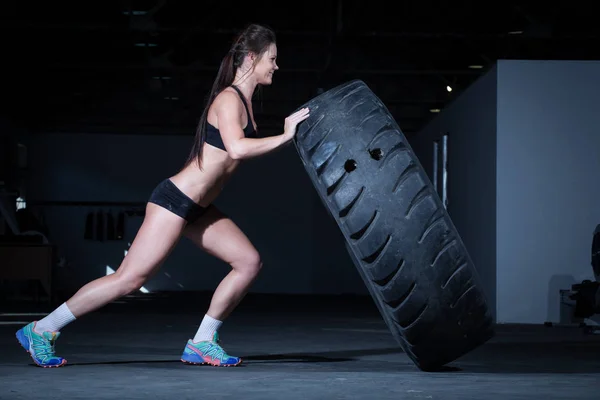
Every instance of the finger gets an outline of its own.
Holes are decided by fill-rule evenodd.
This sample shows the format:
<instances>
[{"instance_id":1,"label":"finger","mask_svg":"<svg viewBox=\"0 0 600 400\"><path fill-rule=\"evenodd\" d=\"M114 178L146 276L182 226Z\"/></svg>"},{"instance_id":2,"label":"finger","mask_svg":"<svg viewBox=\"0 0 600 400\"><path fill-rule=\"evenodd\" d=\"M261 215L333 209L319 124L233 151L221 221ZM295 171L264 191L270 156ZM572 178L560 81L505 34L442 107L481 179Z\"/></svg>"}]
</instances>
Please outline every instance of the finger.
<instances>
[{"instance_id":1,"label":"finger","mask_svg":"<svg viewBox=\"0 0 600 400\"><path fill-rule=\"evenodd\" d=\"M300 115L304 113L308 113L309 111L309 109L308 108L304 108L300 110L299 110L291 115L294 115L292 116Z\"/></svg>"},{"instance_id":2,"label":"finger","mask_svg":"<svg viewBox=\"0 0 600 400\"><path fill-rule=\"evenodd\" d=\"M309 114L309 110L307 109L303 110L302 110L296 113L292 114L292 118L301 118Z\"/></svg>"},{"instance_id":3,"label":"finger","mask_svg":"<svg viewBox=\"0 0 600 400\"><path fill-rule=\"evenodd\" d=\"M307 114L304 116L295 117L292 122L297 124L298 123L302 121L307 119L309 116L309 114Z\"/></svg>"}]
</instances>

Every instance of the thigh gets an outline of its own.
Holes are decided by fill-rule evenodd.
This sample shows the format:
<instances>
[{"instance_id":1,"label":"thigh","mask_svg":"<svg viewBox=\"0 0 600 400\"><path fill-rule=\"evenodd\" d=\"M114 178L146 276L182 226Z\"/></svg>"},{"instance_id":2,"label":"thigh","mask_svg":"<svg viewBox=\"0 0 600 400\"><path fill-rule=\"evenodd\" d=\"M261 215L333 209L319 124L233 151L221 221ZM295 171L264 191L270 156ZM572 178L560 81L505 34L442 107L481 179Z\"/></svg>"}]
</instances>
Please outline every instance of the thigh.
<instances>
[{"instance_id":1,"label":"thigh","mask_svg":"<svg viewBox=\"0 0 600 400\"><path fill-rule=\"evenodd\" d=\"M146 212L143 222L132 243L117 273L124 275L149 276L153 274L164 261L171 252L179 240L186 225L186 221L180 217L165 209L153 203L147 203Z\"/></svg>"},{"instance_id":2,"label":"thigh","mask_svg":"<svg viewBox=\"0 0 600 400\"><path fill-rule=\"evenodd\" d=\"M258 252L247 236L243 232L228 216L224 214L215 206L211 205L205 214L194 223L187 226L184 231L184 236L189 239L199 247L208 253L235 267L238 264L258 264L260 261Z\"/></svg>"}]
</instances>

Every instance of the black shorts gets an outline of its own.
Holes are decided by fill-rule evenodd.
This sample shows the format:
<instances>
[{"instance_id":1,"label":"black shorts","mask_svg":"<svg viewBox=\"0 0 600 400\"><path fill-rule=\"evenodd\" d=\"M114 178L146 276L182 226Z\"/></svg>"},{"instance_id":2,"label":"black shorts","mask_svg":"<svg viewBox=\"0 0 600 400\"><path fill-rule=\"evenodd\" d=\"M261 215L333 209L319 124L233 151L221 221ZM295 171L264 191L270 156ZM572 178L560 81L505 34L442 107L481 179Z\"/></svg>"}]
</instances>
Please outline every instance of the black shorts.
<instances>
[{"instance_id":1,"label":"black shorts","mask_svg":"<svg viewBox=\"0 0 600 400\"><path fill-rule=\"evenodd\" d=\"M199 205L186 195L169 179L166 179L158 184L151 194L148 202L156 204L170 211L184 219L189 223L193 223L207 211L210 206L205 208Z\"/></svg>"}]
</instances>

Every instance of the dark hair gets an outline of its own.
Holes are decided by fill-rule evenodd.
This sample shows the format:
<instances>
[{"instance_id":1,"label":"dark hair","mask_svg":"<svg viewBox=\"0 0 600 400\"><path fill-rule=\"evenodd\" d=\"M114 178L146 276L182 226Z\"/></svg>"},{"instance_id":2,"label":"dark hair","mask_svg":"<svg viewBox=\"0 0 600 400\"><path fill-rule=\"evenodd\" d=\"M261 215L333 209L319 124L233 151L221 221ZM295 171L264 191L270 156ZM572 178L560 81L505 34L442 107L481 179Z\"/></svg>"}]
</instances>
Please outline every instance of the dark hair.
<instances>
[{"instance_id":1,"label":"dark hair","mask_svg":"<svg viewBox=\"0 0 600 400\"><path fill-rule=\"evenodd\" d=\"M276 43L276 37L274 31L268 27L256 24L250 24L235 38L230 49L221 62L218 72L207 100L206 105L196 129L194 142L186 163L187 165L196 159L200 162L202 158L202 151L205 140L206 123L209 108L214 100L222 91L233 83L237 69L243 62L244 58L250 51L257 55L256 63L270 45Z\"/></svg>"}]
</instances>

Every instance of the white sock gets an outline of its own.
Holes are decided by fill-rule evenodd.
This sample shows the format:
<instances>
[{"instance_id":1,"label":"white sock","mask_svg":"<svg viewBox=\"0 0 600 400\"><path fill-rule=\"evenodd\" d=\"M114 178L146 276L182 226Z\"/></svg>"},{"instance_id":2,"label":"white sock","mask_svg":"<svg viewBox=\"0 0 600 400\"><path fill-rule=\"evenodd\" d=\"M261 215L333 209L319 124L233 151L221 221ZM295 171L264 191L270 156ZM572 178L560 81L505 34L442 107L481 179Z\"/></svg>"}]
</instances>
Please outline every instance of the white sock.
<instances>
[{"instance_id":1,"label":"white sock","mask_svg":"<svg viewBox=\"0 0 600 400\"><path fill-rule=\"evenodd\" d=\"M208 341L212 341L214 336L215 332L219 329L223 322L215 319L206 314L203 319L195 336L193 339L193 342Z\"/></svg>"},{"instance_id":2,"label":"white sock","mask_svg":"<svg viewBox=\"0 0 600 400\"><path fill-rule=\"evenodd\" d=\"M46 331L54 332L58 332L65 326L76 319L69 309L65 302L48 315L36 323L34 330L38 333L42 333Z\"/></svg>"}]
</instances>

